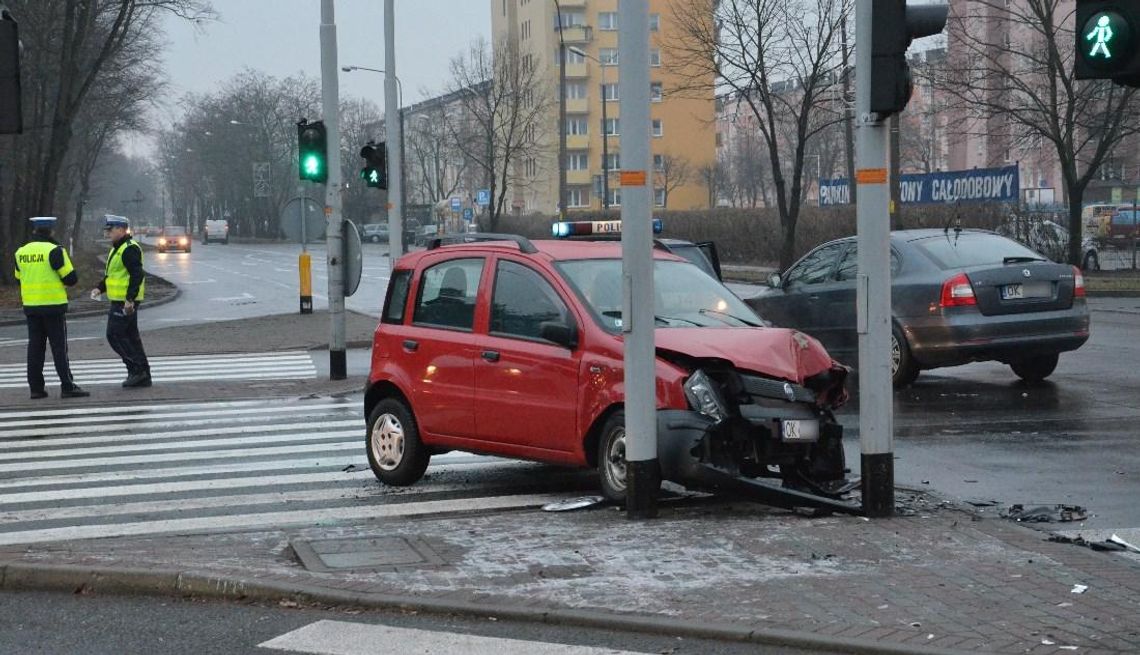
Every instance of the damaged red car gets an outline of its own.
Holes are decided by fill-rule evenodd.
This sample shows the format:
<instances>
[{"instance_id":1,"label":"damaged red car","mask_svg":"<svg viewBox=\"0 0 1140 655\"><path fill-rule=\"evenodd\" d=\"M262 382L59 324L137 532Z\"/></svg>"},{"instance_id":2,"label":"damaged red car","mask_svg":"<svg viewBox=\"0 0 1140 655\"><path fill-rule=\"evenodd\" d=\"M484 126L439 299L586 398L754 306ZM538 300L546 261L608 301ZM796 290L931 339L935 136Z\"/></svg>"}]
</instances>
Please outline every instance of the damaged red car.
<instances>
[{"instance_id":1,"label":"damaged red car","mask_svg":"<svg viewBox=\"0 0 1140 655\"><path fill-rule=\"evenodd\" d=\"M373 344L370 375L365 394L366 454L377 479L388 485L410 485L421 478L434 454L457 450L597 469L603 495L620 503L626 492L620 244L612 242L534 241L511 235L495 235L480 241L430 247L396 261ZM738 484L761 484L795 493L832 497L847 489L841 429L832 412L846 400L846 368L836 363L816 340L798 331L765 327L749 307L715 279L682 258L660 249L654 251L658 449L662 478L690 487L715 489Z\"/></svg>"}]
</instances>

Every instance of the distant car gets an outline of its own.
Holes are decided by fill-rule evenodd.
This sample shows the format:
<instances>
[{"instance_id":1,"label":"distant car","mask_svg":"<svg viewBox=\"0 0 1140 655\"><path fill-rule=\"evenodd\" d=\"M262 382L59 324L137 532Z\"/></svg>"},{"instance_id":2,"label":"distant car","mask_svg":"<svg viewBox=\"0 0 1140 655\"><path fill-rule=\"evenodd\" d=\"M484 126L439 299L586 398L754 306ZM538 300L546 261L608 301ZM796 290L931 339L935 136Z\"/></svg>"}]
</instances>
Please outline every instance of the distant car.
<instances>
[{"instance_id":1,"label":"distant car","mask_svg":"<svg viewBox=\"0 0 1140 655\"><path fill-rule=\"evenodd\" d=\"M362 239L373 243L388 242L389 238L389 226L385 223L379 223L375 224L366 224L362 226L361 233Z\"/></svg>"},{"instance_id":2,"label":"distant car","mask_svg":"<svg viewBox=\"0 0 1140 655\"><path fill-rule=\"evenodd\" d=\"M228 239L229 225L227 220L223 219L207 219L202 234L202 242L205 246L211 241L219 242L223 244L228 244Z\"/></svg>"},{"instance_id":3,"label":"distant car","mask_svg":"<svg viewBox=\"0 0 1140 655\"><path fill-rule=\"evenodd\" d=\"M923 370L981 361L998 361L1009 365L1017 376L1032 383L1042 381L1054 372L1060 353L1077 349L1088 340L1090 322L1082 272L1073 266L1055 263L1013 240L988 231L924 229L891 232L892 316L891 359L892 381L896 387L912 383ZM768 289L745 301L764 318L779 326L797 328L817 338L837 359L854 361L857 357L856 308L856 239L846 238L819 245L782 274L771 275Z\"/></svg>"},{"instance_id":4,"label":"distant car","mask_svg":"<svg viewBox=\"0 0 1140 655\"><path fill-rule=\"evenodd\" d=\"M414 244L420 246L426 245L429 240L440 235L438 224L432 223L418 225L413 233Z\"/></svg>"},{"instance_id":5,"label":"distant car","mask_svg":"<svg viewBox=\"0 0 1140 655\"><path fill-rule=\"evenodd\" d=\"M401 257L395 263L373 342L371 368L364 399L367 459L376 477L386 485L410 485L422 478L432 456L454 449L598 470L602 494L619 503L627 493L627 438L624 410L622 282L622 252L619 243L531 240L499 234L500 240L437 244ZM704 489L763 483L824 496L840 494L846 483L842 429L832 411L845 401L846 369L834 361L816 340L791 330L762 327L753 312L726 287L679 256L656 248L652 254L656 351L651 371L656 381L656 434L661 478Z\"/></svg>"},{"instance_id":6,"label":"distant car","mask_svg":"<svg viewBox=\"0 0 1140 655\"><path fill-rule=\"evenodd\" d=\"M179 226L167 226L161 229L156 246L159 253L163 253L173 250L177 250L189 253L191 252L191 241L190 236L185 227Z\"/></svg>"}]
</instances>

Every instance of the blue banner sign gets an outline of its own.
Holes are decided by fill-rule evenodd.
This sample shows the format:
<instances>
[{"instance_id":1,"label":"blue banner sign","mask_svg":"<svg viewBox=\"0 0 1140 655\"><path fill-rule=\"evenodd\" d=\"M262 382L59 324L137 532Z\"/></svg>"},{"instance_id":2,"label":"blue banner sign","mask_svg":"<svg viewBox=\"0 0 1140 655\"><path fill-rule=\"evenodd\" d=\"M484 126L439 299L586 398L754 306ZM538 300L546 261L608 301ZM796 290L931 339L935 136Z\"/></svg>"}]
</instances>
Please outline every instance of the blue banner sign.
<instances>
[{"instance_id":1,"label":"blue banner sign","mask_svg":"<svg viewBox=\"0 0 1140 655\"><path fill-rule=\"evenodd\" d=\"M1017 165L1003 167L930 173L926 174L904 174L900 176L900 199L902 204L953 204L959 202L1018 202L1020 197L1019 172ZM819 206L850 204L850 190L846 178L819 179Z\"/></svg>"}]
</instances>

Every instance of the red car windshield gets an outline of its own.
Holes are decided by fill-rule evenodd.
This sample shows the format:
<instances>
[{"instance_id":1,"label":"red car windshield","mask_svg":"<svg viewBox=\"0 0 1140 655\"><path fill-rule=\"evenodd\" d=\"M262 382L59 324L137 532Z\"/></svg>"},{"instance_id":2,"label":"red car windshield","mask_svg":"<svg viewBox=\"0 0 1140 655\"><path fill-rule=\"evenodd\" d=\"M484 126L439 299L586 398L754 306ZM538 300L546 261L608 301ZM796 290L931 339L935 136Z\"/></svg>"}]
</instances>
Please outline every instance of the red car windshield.
<instances>
[{"instance_id":1,"label":"red car windshield","mask_svg":"<svg viewBox=\"0 0 1140 655\"><path fill-rule=\"evenodd\" d=\"M700 327L759 326L763 323L748 306L719 282L689 262L654 260L655 313L657 327ZM622 324L622 298L621 275L622 261L618 259L586 259L557 262L556 267L589 308L600 325L610 331L620 331Z\"/></svg>"}]
</instances>

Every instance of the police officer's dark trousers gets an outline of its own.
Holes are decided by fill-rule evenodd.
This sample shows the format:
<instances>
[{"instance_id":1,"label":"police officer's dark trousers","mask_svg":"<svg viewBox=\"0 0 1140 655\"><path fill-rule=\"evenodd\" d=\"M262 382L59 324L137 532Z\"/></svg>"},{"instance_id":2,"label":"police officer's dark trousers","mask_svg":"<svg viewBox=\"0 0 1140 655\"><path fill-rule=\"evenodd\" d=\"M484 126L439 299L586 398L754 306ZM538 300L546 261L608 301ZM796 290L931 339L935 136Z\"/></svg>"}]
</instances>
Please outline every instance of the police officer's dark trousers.
<instances>
[{"instance_id":1,"label":"police officer's dark trousers","mask_svg":"<svg viewBox=\"0 0 1140 655\"><path fill-rule=\"evenodd\" d=\"M47 343L50 342L55 368L63 390L71 389L74 385L69 365L67 341L66 319L63 314L37 314L26 315L29 338L27 352L27 376L29 387L33 392L44 391L45 381L43 374Z\"/></svg>"},{"instance_id":2,"label":"police officer's dark trousers","mask_svg":"<svg viewBox=\"0 0 1140 655\"><path fill-rule=\"evenodd\" d=\"M124 311L124 303L120 301L112 301L107 323L106 337L111 348L120 356L126 367L129 375L149 372L149 363L146 356L138 329L138 310L126 315Z\"/></svg>"}]
</instances>

